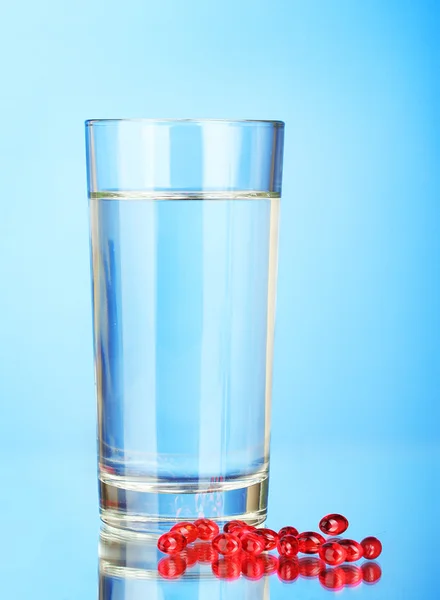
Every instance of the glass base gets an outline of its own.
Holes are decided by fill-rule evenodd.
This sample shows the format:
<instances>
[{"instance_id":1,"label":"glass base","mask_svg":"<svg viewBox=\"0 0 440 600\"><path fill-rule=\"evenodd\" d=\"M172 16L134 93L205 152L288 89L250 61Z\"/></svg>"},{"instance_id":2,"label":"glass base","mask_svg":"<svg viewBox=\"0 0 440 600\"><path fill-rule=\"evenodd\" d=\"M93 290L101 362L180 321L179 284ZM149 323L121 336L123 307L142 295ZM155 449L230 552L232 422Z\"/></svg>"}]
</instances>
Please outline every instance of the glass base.
<instances>
[{"instance_id":1,"label":"glass base","mask_svg":"<svg viewBox=\"0 0 440 600\"><path fill-rule=\"evenodd\" d=\"M266 469L245 477L226 479L218 478L213 481L155 481L138 478L127 478L104 473L100 474L100 515L103 522L112 527L146 534L159 535L166 531L178 521L194 520L203 517L212 519L221 525L230 519L239 519L255 526L262 524L267 517L268 471Z\"/></svg>"}]
</instances>

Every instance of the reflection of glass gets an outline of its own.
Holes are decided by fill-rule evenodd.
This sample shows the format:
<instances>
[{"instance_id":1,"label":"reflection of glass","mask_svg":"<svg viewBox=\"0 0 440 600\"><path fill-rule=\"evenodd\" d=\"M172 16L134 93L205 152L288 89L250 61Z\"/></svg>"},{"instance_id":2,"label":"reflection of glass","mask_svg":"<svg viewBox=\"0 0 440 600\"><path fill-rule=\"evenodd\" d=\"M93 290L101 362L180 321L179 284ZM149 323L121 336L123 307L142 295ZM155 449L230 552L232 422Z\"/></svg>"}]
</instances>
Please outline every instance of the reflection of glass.
<instances>
[{"instance_id":1,"label":"reflection of glass","mask_svg":"<svg viewBox=\"0 0 440 600\"><path fill-rule=\"evenodd\" d=\"M171 581L161 578L158 572L158 562L165 556L157 550L155 539L137 535L121 535L121 531L105 528L101 533L99 555L99 600L192 600L196 598L200 600L269 600L270 596L268 576L252 582L242 577L233 582L221 580L214 576L211 565L198 563L188 568L181 579Z\"/></svg>"},{"instance_id":2,"label":"reflection of glass","mask_svg":"<svg viewBox=\"0 0 440 600\"><path fill-rule=\"evenodd\" d=\"M171 120L89 120L86 126L91 237L95 360L97 386L101 517L109 525L151 533L163 530L172 522L204 516L223 520L234 517L260 524L266 517L269 461L270 415L278 231L284 123L271 121L175 121Z\"/></svg>"}]
</instances>

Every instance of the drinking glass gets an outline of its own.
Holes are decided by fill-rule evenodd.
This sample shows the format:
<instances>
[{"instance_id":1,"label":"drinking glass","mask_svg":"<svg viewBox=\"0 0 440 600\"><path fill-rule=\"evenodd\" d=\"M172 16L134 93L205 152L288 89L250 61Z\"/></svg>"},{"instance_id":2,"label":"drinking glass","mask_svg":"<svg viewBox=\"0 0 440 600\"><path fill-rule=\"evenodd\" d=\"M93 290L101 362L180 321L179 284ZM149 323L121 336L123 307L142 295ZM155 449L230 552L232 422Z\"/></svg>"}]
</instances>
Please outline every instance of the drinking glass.
<instances>
[{"instance_id":1,"label":"drinking glass","mask_svg":"<svg viewBox=\"0 0 440 600\"><path fill-rule=\"evenodd\" d=\"M234 517L255 525L264 522L267 511L272 373L279 212L281 188L284 124L279 121L262 121L114 119L86 121L86 139L90 220L95 372L98 415L98 452L101 519L110 526L156 535L177 521L207 517L221 523Z\"/></svg>"}]
</instances>

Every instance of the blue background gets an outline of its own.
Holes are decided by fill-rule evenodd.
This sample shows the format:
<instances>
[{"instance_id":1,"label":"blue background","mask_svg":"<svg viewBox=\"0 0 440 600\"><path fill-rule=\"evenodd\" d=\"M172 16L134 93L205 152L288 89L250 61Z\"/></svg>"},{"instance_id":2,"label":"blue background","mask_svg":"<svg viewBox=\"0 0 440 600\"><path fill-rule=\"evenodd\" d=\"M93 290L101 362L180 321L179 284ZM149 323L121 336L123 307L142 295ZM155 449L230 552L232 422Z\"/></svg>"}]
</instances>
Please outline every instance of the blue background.
<instances>
[{"instance_id":1,"label":"blue background","mask_svg":"<svg viewBox=\"0 0 440 600\"><path fill-rule=\"evenodd\" d=\"M381 534L384 540L383 579L377 586L358 592L376 598L436 598L434 554L421 551L412 534L440 536L437 513L439 490L440 289L439 280L440 238L440 7L438 1L248 0L77 1L70 2L42 1L4 4L0 10L2 72L0 156L2 197L0 225L0 390L1 510L4 517L0 566L4 579L3 591L13 598L94 598L96 594L96 559L95 406L93 380L88 231L83 120L98 117L205 117L282 119L287 123L280 251L273 421L272 488L269 524L298 523L304 530L330 510L345 511L357 526L352 535ZM288 596L275 584L274 598Z\"/></svg>"}]
</instances>

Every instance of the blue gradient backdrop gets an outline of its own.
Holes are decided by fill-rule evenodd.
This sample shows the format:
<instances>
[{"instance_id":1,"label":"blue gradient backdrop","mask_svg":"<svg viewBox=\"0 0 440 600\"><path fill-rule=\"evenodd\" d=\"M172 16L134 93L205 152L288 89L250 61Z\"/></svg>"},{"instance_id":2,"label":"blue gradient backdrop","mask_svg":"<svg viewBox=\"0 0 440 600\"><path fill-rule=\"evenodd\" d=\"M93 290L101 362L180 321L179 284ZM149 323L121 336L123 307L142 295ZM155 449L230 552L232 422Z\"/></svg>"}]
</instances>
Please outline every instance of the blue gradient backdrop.
<instances>
[{"instance_id":1,"label":"blue gradient backdrop","mask_svg":"<svg viewBox=\"0 0 440 600\"><path fill-rule=\"evenodd\" d=\"M7 490L0 500L0 507L20 531L5 551L8 573L20 573L21 533L31 534L35 551L56 555L64 534L72 537L63 552L68 561L82 553L93 553L97 541L85 531L95 526L95 407L93 381L88 233L83 122L86 118L127 116L180 117L275 118L287 122L280 255L273 421L273 470L272 505L283 514L326 511L325 495L372 525L381 513L397 526L408 510L434 516L439 493L440 297L440 6L437 1L379 0L271 0L188 0L96 0L25 2L4 4L0 10L2 72L0 156L2 197L0 227L0 396L1 400L0 441ZM62 597L91 597L96 565L92 561ZM60 567L46 576L44 568L34 572L32 589L56 589L63 584ZM423 586L413 578L398 598L437 597L429 577ZM25 580L14 583L15 598L28 597ZM293 478L284 488L280 481L288 472ZM31 515L44 514L45 527ZM63 519L62 502L71 517Z\"/></svg>"}]
</instances>

